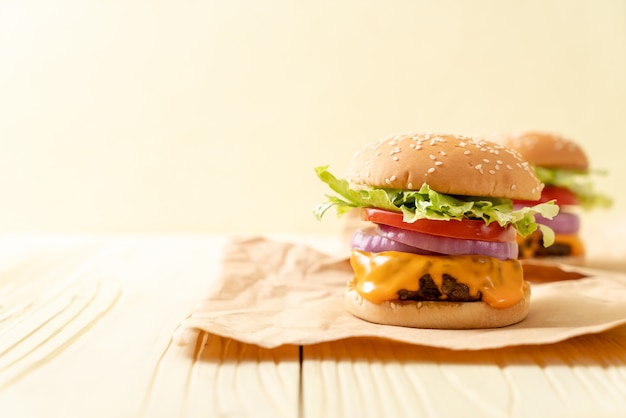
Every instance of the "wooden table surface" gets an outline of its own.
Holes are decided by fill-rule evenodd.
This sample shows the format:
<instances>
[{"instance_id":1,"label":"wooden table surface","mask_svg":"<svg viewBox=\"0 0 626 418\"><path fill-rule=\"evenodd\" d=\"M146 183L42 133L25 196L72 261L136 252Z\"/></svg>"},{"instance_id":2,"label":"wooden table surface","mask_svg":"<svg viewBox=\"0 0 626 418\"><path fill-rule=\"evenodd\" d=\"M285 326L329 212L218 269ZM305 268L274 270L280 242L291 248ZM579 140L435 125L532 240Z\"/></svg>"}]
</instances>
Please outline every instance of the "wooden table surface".
<instances>
[{"instance_id":1,"label":"wooden table surface","mask_svg":"<svg viewBox=\"0 0 626 418\"><path fill-rule=\"evenodd\" d=\"M404 344L381 339L351 339L308 346L284 346L274 349L265 349L201 332L187 344L175 344L172 333L191 312L218 274L221 248L229 237L213 235L98 235L29 234L0 236L0 414L4 417L260 417L456 417L626 417L626 326L599 334L582 336L554 344L473 351L456 351ZM596 247L590 250L590 265L626 272L622 243L608 252ZM606 243L624 236L612 226L597 236L597 241ZM327 248L333 237L316 237L302 240Z\"/></svg>"}]
</instances>

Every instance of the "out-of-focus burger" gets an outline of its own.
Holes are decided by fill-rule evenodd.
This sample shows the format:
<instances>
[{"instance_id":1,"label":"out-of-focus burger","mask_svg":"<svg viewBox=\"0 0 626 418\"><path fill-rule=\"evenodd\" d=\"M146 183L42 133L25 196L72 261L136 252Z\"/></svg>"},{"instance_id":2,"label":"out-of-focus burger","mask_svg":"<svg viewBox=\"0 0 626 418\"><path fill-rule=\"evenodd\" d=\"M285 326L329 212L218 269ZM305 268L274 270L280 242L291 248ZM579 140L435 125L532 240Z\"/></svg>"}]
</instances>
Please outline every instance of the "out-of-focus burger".
<instances>
[{"instance_id":1,"label":"out-of-focus burger","mask_svg":"<svg viewBox=\"0 0 626 418\"><path fill-rule=\"evenodd\" d=\"M585 247L579 234L580 226L579 210L611 205L611 201L608 197L595 192L590 177L589 161L585 152L578 144L557 134L537 131L522 131L503 136L499 140L502 144L519 152L533 168L537 176L545 185L539 202L554 200L561 209L558 215L550 220L538 215L535 221L549 226L555 233L554 244L548 247L543 246L543 237L540 229L525 237L518 237L519 251L519 259L530 259L558 260L562 262L580 263L584 257ZM537 204L536 201L515 200L513 205L517 208Z\"/></svg>"},{"instance_id":2,"label":"out-of-focus burger","mask_svg":"<svg viewBox=\"0 0 626 418\"><path fill-rule=\"evenodd\" d=\"M351 264L355 274L347 285L345 300L347 310L357 317L376 323L423 328L458 329L502 327L522 321L528 314L530 299L530 289L518 259L517 233L526 236L537 230L534 215L539 212L548 219L558 214L558 206L550 202L514 210L511 199L539 200L543 186L530 167L517 152L499 144L471 137L442 134L418 134L399 135L368 144L355 153L349 164L345 178L339 179L329 172L327 166L316 167L317 176L338 195L328 195L328 201L314 208L319 219L333 206L339 215L358 208L371 227L355 231L351 241ZM550 228L544 227L544 244L549 245Z\"/></svg>"}]
</instances>

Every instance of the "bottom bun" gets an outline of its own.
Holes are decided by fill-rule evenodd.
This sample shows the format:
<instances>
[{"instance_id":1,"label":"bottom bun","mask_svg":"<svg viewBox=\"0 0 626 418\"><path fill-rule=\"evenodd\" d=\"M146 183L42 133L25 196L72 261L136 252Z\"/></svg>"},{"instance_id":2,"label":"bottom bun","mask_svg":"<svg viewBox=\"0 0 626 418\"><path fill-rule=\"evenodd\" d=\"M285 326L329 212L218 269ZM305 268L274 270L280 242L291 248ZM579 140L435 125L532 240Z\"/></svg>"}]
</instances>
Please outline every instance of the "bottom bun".
<instances>
[{"instance_id":1,"label":"bottom bun","mask_svg":"<svg viewBox=\"0 0 626 418\"><path fill-rule=\"evenodd\" d=\"M348 311L355 316L373 323L418 328L441 329L470 329L503 327L520 322L527 316L530 305L530 285L524 281L524 298L514 305L507 308L494 308L483 302L453 302L431 301L386 301L379 304L375 304L362 298L354 288L348 287L345 296L345 304Z\"/></svg>"}]
</instances>

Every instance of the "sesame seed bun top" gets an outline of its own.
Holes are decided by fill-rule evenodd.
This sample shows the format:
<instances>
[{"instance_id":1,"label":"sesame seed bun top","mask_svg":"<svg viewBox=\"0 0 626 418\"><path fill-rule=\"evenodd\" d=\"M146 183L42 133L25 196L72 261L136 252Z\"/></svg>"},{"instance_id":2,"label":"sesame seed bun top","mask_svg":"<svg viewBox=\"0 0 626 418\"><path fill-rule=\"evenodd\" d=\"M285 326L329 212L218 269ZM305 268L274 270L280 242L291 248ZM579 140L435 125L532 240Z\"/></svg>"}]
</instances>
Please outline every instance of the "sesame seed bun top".
<instances>
[{"instance_id":1,"label":"sesame seed bun top","mask_svg":"<svg viewBox=\"0 0 626 418\"><path fill-rule=\"evenodd\" d=\"M502 138L502 144L516 150L522 154L523 158L533 165L552 168L577 169L587 170L589 163L586 154L578 144L557 134L547 132L529 131L523 131L510 134Z\"/></svg>"},{"instance_id":2,"label":"sesame seed bun top","mask_svg":"<svg viewBox=\"0 0 626 418\"><path fill-rule=\"evenodd\" d=\"M493 197L527 200L536 200L540 198L543 185L537 178L527 162L523 160L518 152L497 143L467 136L427 133L418 133L393 136L368 144L355 153L348 166L345 178L354 185L410 190L418 190L425 182L431 189L441 193L459 195Z\"/></svg>"}]
</instances>

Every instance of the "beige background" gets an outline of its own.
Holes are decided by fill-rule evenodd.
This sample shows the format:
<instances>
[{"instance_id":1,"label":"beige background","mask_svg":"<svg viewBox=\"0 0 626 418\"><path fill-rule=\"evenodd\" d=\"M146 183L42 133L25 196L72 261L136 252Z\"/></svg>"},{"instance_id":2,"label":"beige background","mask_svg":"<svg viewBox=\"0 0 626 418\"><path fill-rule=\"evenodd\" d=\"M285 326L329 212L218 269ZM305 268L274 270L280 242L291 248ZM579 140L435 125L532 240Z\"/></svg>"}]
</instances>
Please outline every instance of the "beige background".
<instances>
[{"instance_id":1,"label":"beige background","mask_svg":"<svg viewBox=\"0 0 626 418\"><path fill-rule=\"evenodd\" d=\"M314 177L313 166L327 163L339 175L355 147L388 134L416 130L474 134L513 129L535 128L561 132L585 145L594 167L609 170L609 175L598 179L598 189L618 191L612 214L621 213L626 205L624 143L626 132L626 3L622 0L448 1L172 1L0 1L0 232L26 231L249 232L328 232L341 225L332 215L320 224L311 216L311 208L327 190Z\"/></svg>"}]
</instances>

